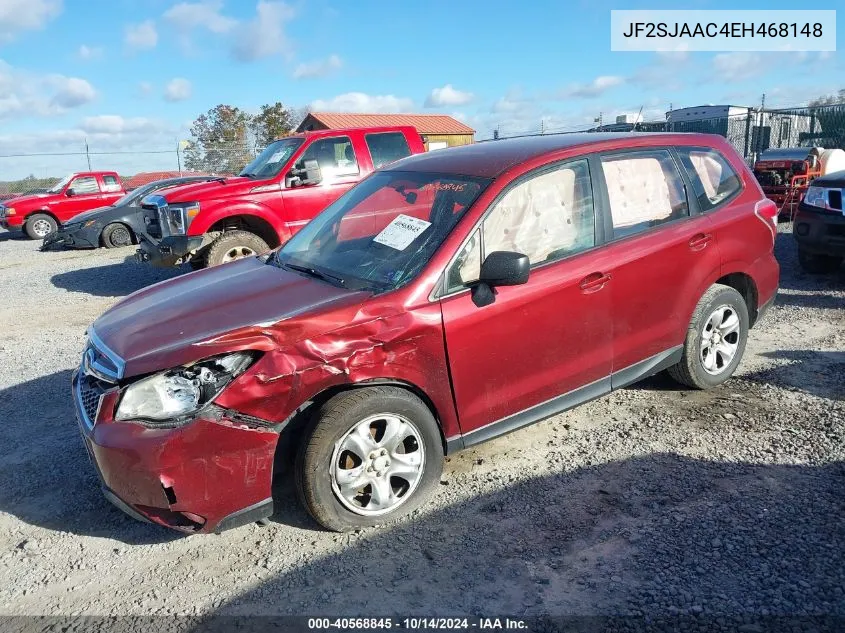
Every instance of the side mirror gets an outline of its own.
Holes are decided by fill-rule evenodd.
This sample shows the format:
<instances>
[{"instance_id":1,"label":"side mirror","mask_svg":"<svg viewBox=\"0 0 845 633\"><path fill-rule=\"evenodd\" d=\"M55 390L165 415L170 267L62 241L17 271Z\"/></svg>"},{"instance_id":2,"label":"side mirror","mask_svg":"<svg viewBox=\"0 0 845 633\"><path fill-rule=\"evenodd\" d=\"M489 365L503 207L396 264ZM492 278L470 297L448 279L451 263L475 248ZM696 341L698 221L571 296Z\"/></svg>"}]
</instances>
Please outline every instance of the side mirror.
<instances>
[{"instance_id":1,"label":"side mirror","mask_svg":"<svg viewBox=\"0 0 845 633\"><path fill-rule=\"evenodd\" d=\"M290 170L285 179L287 187L294 187L306 185L314 185L319 184L322 180L321 168L316 160L307 160L296 165Z\"/></svg>"},{"instance_id":2,"label":"side mirror","mask_svg":"<svg viewBox=\"0 0 845 633\"><path fill-rule=\"evenodd\" d=\"M472 300L477 307L482 307L492 304L495 300L495 293L493 289L497 286L509 286L525 284L528 280L530 271L530 262L528 257L522 253L506 251L494 251L487 256L481 266L479 281L473 286L471 292Z\"/></svg>"},{"instance_id":3,"label":"side mirror","mask_svg":"<svg viewBox=\"0 0 845 633\"><path fill-rule=\"evenodd\" d=\"M76 191L74 188L70 188L66 190L66 196L68 197L72 197L76 195Z\"/></svg>"},{"instance_id":4,"label":"side mirror","mask_svg":"<svg viewBox=\"0 0 845 633\"><path fill-rule=\"evenodd\" d=\"M492 287L499 286L508 286L525 284L529 279L530 265L529 258L521 253L506 251L494 251L487 256L481 266L479 281Z\"/></svg>"}]
</instances>

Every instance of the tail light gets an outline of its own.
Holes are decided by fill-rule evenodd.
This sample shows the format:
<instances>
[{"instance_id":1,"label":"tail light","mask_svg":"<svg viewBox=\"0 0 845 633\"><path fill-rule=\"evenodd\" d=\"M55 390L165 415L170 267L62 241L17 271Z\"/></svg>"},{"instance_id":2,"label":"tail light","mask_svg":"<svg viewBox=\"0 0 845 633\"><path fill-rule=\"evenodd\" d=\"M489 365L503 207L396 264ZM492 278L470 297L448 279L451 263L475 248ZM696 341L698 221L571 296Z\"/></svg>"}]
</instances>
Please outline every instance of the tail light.
<instances>
[{"instance_id":1,"label":"tail light","mask_svg":"<svg viewBox=\"0 0 845 633\"><path fill-rule=\"evenodd\" d=\"M777 232L778 219L779 211L778 206L771 200L767 198L757 202L755 206L754 213L766 226L772 235L773 245Z\"/></svg>"}]
</instances>

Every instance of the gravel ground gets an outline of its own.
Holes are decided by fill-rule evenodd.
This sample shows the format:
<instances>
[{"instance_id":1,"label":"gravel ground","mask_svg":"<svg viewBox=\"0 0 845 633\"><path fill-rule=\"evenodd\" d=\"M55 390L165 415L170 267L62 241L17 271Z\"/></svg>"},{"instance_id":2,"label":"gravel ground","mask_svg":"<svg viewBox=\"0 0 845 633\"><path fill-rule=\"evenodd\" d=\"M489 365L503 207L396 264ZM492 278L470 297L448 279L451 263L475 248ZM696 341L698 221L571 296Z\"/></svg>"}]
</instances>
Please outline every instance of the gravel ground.
<instances>
[{"instance_id":1,"label":"gravel ground","mask_svg":"<svg viewBox=\"0 0 845 633\"><path fill-rule=\"evenodd\" d=\"M127 261L133 250L39 253L35 243L0 232L0 317L5 326L0 342L0 613L7 615L277 614L394 615L687 615L710 631L739 617L836 615L845 618L845 404L845 267L835 276L811 277L798 270L794 246L786 224L777 242L783 285L774 309L752 333L738 376L711 393L684 391L661 376L448 459L438 497L419 514L397 525L342 535L321 531L297 505L290 488L280 491L281 508L269 527L250 526L218 535L187 537L128 519L101 496L78 434L69 392L69 378L82 350L86 325L121 296L185 270L161 271Z\"/></svg>"}]
</instances>

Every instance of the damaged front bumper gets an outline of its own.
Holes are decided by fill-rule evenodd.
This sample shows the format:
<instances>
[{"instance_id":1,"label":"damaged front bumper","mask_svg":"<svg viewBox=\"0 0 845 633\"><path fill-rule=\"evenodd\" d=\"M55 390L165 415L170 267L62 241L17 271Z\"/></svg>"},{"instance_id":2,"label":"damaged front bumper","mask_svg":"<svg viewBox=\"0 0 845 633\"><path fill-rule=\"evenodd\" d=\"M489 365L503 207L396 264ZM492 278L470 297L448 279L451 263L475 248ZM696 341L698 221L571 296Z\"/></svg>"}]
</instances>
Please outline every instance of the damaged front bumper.
<instances>
[{"instance_id":1,"label":"damaged front bumper","mask_svg":"<svg viewBox=\"0 0 845 633\"><path fill-rule=\"evenodd\" d=\"M117 387L95 389L89 383L89 376L78 371L73 374L72 385L77 417L87 451L98 475L106 498L130 516L188 533L218 532L267 518L273 513L272 478L275 452L280 430L271 423L213 405L207 406L191 420L169 428L114 420L113 415L120 394Z\"/></svg>"},{"instance_id":2,"label":"damaged front bumper","mask_svg":"<svg viewBox=\"0 0 845 633\"><path fill-rule=\"evenodd\" d=\"M56 232L45 237L40 248L43 251L58 247L77 248L85 249L90 248L98 248L100 245L100 238L102 227L98 224L92 225L87 227L80 224L79 226L62 227Z\"/></svg>"},{"instance_id":3,"label":"damaged front bumper","mask_svg":"<svg viewBox=\"0 0 845 633\"><path fill-rule=\"evenodd\" d=\"M205 245L206 241L205 236L169 236L158 240L143 234L139 239L139 247L135 255L136 260L143 263L147 262L158 267L170 267L178 265L184 262L194 253Z\"/></svg>"}]
</instances>

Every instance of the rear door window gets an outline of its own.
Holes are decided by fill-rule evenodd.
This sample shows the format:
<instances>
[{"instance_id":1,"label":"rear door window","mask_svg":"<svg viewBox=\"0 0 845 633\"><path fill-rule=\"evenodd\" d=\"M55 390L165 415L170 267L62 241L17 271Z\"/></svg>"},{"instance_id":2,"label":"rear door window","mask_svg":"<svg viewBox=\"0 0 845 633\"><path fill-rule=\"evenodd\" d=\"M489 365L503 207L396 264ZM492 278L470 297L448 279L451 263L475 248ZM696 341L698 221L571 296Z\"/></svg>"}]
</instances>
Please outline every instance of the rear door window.
<instances>
[{"instance_id":1,"label":"rear door window","mask_svg":"<svg viewBox=\"0 0 845 633\"><path fill-rule=\"evenodd\" d=\"M116 177L111 175L103 175L103 182L104 186L103 191L110 193L120 192L122 189L120 183Z\"/></svg>"},{"instance_id":2,"label":"rear door window","mask_svg":"<svg viewBox=\"0 0 845 633\"><path fill-rule=\"evenodd\" d=\"M405 135L400 132L389 132L387 133L367 134L365 137L366 143L371 155L373 164L376 169L410 155L411 151Z\"/></svg>"},{"instance_id":3,"label":"rear door window","mask_svg":"<svg viewBox=\"0 0 845 633\"><path fill-rule=\"evenodd\" d=\"M678 147L676 150L693 186L701 211L707 211L713 209L734 196L742 187L739 177L726 159L717 151L710 148Z\"/></svg>"},{"instance_id":4,"label":"rear door window","mask_svg":"<svg viewBox=\"0 0 845 633\"><path fill-rule=\"evenodd\" d=\"M614 239L642 232L659 225L689 216L689 207L683 182L674 160L668 150L647 150L601 157L601 163L608 192Z\"/></svg>"}]
</instances>

